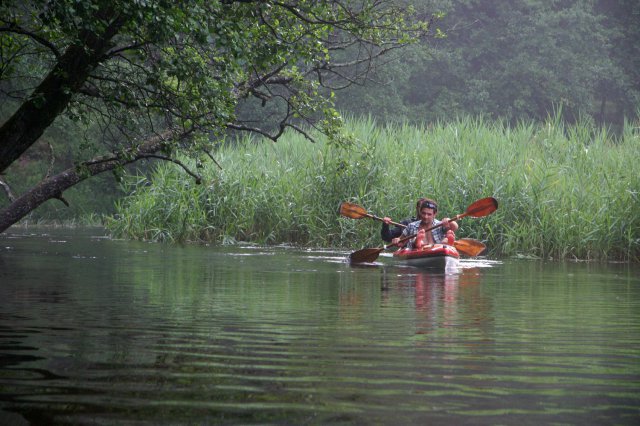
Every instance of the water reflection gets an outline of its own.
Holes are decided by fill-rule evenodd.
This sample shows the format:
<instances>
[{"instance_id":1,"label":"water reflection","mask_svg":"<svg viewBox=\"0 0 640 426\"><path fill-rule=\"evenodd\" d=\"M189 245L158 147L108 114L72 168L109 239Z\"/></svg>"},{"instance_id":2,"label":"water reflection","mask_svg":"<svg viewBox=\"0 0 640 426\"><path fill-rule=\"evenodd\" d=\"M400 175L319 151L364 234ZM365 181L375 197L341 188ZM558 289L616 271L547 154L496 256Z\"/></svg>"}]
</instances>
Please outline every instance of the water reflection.
<instances>
[{"instance_id":1,"label":"water reflection","mask_svg":"<svg viewBox=\"0 0 640 426\"><path fill-rule=\"evenodd\" d=\"M186 247L67 237L11 239L0 235L0 425L8 410L36 424L133 424L518 424L635 424L640 416L640 284L638 269L588 265L568 265L510 262L492 268L486 261L465 262L457 274L441 274L382 262L364 267L352 267L343 261L347 253L252 247Z\"/></svg>"},{"instance_id":2,"label":"water reflection","mask_svg":"<svg viewBox=\"0 0 640 426\"><path fill-rule=\"evenodd\" d=\"M425 334L443 328L467 326L483 327L491 323L492 314L490 301L482 293L480 287L483 277L481 268L475 267L462 269L456 274L435 273L407 267L386 268L381 275L382 301L382 307L393 307L399 303L414 305L416 317L416 334Z\"/></svg>"}]
</instances>

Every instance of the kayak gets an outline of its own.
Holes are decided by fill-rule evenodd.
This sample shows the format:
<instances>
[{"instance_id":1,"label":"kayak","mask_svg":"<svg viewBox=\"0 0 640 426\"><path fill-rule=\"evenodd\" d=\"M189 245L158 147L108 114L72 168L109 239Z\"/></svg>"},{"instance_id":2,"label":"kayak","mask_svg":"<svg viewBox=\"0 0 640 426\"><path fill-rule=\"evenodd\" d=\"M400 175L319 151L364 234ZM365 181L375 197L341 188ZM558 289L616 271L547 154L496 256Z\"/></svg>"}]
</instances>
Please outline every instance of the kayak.
<instances>
[{"instance_id":1,"label":"kayak","mask_svg":"<svg viewBox=\"0 0 640 426\"><path fill-rule=\"evenodd\" d=\"M444 271L449 271L453 268L457 268L459 261L459 254L454 246L442 244L425 245L420 249L401 249L393 253L393 258L406 264L412 266L431 269L436 269Z\"/></svg>"}]
</instances>

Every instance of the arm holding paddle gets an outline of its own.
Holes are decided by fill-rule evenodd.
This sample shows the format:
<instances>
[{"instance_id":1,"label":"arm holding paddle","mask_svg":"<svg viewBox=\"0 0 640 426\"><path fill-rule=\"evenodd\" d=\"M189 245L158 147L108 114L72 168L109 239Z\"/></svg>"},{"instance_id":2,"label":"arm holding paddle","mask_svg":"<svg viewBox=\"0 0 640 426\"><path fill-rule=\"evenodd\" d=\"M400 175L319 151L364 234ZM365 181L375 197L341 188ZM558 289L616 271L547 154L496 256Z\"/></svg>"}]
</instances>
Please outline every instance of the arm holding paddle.
<instances>
[{"instance_id":1,"label":"arm holding paddle","mask_svg":"<svg viewBox=\"0 0 640 426\"><path fill-rule=\"evenodd\" d=\"M417 220L419 215L420 208L423 202L428 198L422 197L417 200L416 205L416 216L414 217L405 219L398 223L393 222L389 217L384 217L382 220L383 222L381 230L381 237L385 242L389 243L395 238L400 237L404 229L408 224ZM392 229L388 228L390 223L396 226Z\"/></svg>"},{"instance_id":2,"label":"arm holding paddle","mask_svg":"<svg viewBox=\"0 0 640 426\"><path fill-rule=\"evenodd\" d=\"M397 224L395 224L393 228L390 228L390 225L395 223L388 217L384 217L382 220L381 237L383 241L389 243L395 238L399 237L408 224L415 220L414 218L410 219L406 219Z\"/></svg>"}]
</instances>

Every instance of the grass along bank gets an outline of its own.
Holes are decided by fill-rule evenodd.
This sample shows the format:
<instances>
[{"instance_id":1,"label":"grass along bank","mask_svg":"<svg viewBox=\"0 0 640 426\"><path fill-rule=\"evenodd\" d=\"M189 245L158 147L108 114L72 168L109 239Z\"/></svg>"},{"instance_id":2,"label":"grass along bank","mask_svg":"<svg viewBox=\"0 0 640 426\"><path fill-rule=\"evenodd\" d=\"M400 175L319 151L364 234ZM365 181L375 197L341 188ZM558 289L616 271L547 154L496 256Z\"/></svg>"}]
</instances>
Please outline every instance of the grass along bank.
<instances>
[{"instance_id":1,"label":"grass along bank","mask_svg":"<svg viewBox=\"0 0 640 426\"><path fill-rule=\"evenodd\" d=\"M380 126L370 120L350 120L346 128L359 140L351 151L322 142L313 144L292 132L278 142L245 140L235 144L221 145L214 155L222 170L211 164L201 171L204 183L199 185L173 164L159 164L149 179L139 176L128 178L129 195L117 206L117 215L108 221L108 227L117 236L164 241L208 241L220 244L247 241L265 244L284 243L303 246L356 248L380 246L379 223L369 219L352 220L339 217L336 210L341 201L353 201L377 216L387 215L399 221L412 213L416 198L427 195L440 203L439 217L461 214L475 200L488 196L497 198L501 206L493 215L480 219L462 218L457 236L483 240L490 249L489 256L528 256L541 258L639 261L640 255L640 132L629 124L619 138L584 123L567 128L558 120L551 120L543 125L523 124L513 127L477 119L463 119L450 123L439 123L423 128L406 125Z\"/></svg>"}]
</instances>

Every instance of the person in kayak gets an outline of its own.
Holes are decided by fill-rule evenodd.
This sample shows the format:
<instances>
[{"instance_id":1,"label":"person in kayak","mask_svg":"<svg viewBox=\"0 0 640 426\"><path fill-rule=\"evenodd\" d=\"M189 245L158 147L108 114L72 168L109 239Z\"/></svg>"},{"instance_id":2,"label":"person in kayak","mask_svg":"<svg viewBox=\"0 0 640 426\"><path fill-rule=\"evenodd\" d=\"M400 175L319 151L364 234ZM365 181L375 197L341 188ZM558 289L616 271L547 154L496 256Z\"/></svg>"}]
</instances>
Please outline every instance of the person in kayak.
<instances>
[{"instance_id":1,"label":"person in kayak","mask_svg":"<svg viewBox=\"0 0 640 426\"><path fill-rule=\"evenodd\" d=\"M400 237L404 229L403 227L395 226L392 228L389 226L393 219L384 216L381 231L381 237L385 242L389 243L395 238ZM406 226L410 223L419 220L419 213L422 203L428 199L423 197L417 200L416 207L416 215L413 217L407 218L401 221L400 223Z\"/></svg>"},{"instance_id":2,"label":"person in kayak","mask_svg":"<svg viewBox=\"0 0 640 426\"><path fill-rule=\"evenodd\" d=\"M419 220L409 223L400 236L392 239L392 243L397 244L400 239L412 235L416 235L416 237L409 240L406 247L411 248L422 248L423 245L427 245L441 243L446 244L451 242L455 238L454 233L458 228L458 224L448 218L443 218L442 221L436 219L437 209L437 203L433 200L427 199L421 203L419 211ZM424 232L427 229L441 224L443 225L433 229L429 232Z\"/></svg>"}]
</instances>

